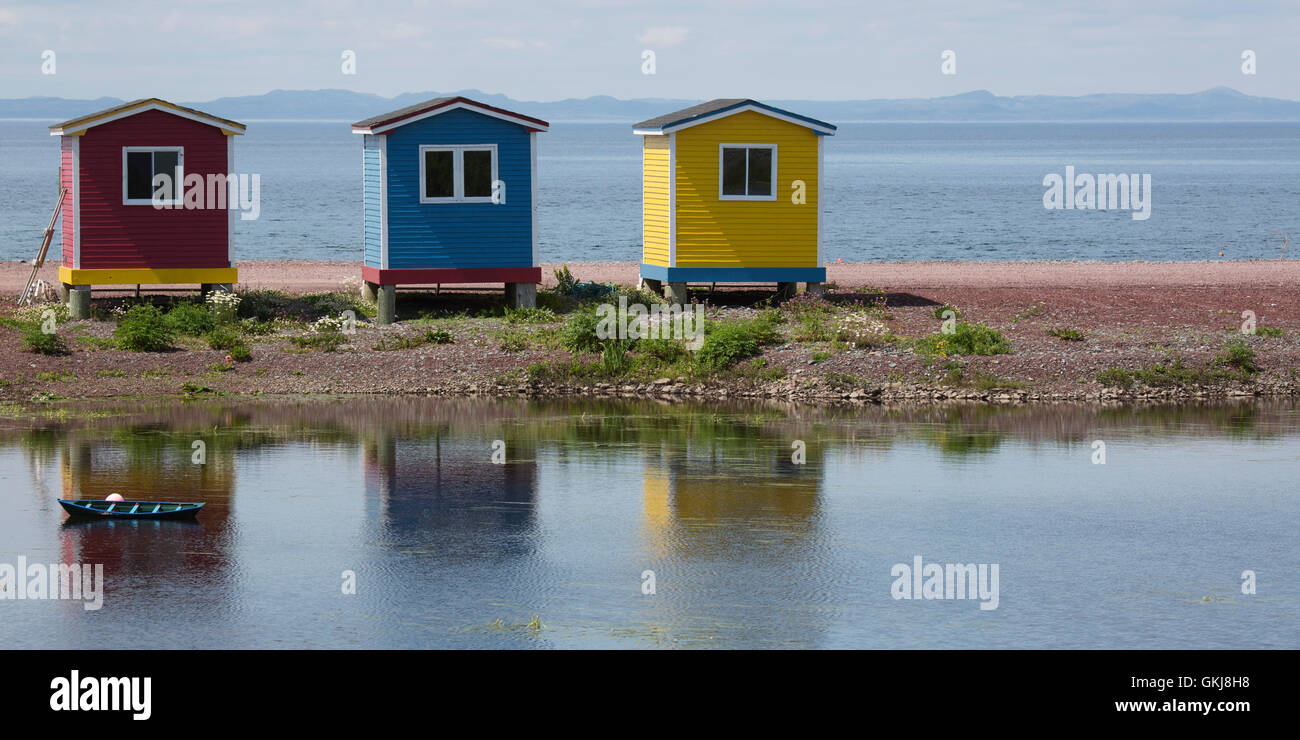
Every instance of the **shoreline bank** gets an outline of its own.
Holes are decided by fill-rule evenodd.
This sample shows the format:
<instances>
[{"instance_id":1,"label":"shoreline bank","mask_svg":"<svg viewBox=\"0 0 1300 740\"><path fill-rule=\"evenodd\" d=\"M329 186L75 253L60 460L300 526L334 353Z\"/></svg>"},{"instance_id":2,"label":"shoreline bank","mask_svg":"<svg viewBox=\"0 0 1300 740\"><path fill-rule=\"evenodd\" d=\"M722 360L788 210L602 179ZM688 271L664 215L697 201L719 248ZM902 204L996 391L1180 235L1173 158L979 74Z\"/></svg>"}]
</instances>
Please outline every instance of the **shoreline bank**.
<instances>
[{"instance_id":1,"label":"shoreline bank","mask_svg":"<svg viewBox=\"0 0 1300 740\"><path fill-rule=\"evenodd\" d=\"M31 269L19 263L0 263L0 311L7 323L0 331L0 401L133 396L311 394L566 397L649 397L669 399L782 399L807 403L921 403L1184 402L1224 398L1300 396L1300 260L1254 262L1136 263L830 263L824 312L807 315L790 308L764 309L772 290L746 287L694 291L692 298L707 305L708 323L750 322L763 315L780 318L775 334L755 355L722 372L707 374L635 363L623 374L599 371L599 355L574 356L561 343L566 310L520 322L502 315L500 290L420 292L403 299L399 323L386 328L359 321L356 333L329 351L295 343L310 334L307 314L295 314L298 298L267 333L245 337L252 359L234 363L199 337L177 337L171 352L130 352L114 346L111 307L132 302L133 291L95 293L98 318L59 325L70 353L46 356L25 350L19 313L13 300ZM296 298L315 291L341 294L329 300L309 302L328 314L356 293L359 271L357 262L241 262L239 291L277 290ZM938 309L957 308L963 321L998 331L1011 351L999 354L925 354L917 342L939 331ZM868 315L881 322L893 339L878 345L859 346L839 340L836 327L849 315ZM572 275L583 281L634 284L636 263L568 263ZM1248 310L1262 332L1244 336L1240 330ZM554 288L553 264L543 266L544 288ZM431 330L453 338L444 344L424 341Z\"/></svg>"}]
</instances>

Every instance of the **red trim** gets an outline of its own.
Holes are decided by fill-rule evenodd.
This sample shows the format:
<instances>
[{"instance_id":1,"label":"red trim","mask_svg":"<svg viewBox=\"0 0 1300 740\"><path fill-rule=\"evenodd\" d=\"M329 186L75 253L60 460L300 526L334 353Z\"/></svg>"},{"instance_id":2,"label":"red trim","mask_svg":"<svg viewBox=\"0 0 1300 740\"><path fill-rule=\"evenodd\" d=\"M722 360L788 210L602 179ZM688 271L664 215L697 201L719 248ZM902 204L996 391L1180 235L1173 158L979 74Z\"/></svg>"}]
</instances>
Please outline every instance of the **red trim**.
<instances>
[{"instance_id":1,"label":"red trim","mask_svg":"<svg viewBox=\"0 0 1300 740\"><path fill-rule=\"evenodd\" d=\"M388 118L371 123L366 128L371 130L389 125L461 102L508 116L533 122L549 128L549 123L543 120L479 102L462 96L458 96L441 104L411 112L398 117Z\"/></svg>"},{"instance_id":2,"label":"red trim","mask_svg":"<svg viewBox=\"0 0 1300 740\"><path fill-rule=\"evenodd\" d=\"M541 283L541 267L493 268L427 268L382 269L364 265L361 272L364 281L381 285L465 284L494 283Z\"/></svg>"}]
</instances>

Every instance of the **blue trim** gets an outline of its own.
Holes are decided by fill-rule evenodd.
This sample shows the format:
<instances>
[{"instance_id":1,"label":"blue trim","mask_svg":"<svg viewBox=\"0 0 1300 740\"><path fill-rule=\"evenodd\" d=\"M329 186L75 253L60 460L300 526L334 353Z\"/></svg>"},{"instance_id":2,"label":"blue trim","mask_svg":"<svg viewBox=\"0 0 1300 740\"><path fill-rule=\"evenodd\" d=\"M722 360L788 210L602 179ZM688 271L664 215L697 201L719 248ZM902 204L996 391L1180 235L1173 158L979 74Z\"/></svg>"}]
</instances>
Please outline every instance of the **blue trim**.
<instances>
[{"instance_id":1,"label":"blue trim","mask_svg":"<svg viewBox=\"0 0 1300 740\"><path fill-rule=\"evenodd\" d=\"M668 267L643 263L639 266L641 278L670 282L733 282L737 283L800 282L826 282L826 269L821 267Z\"/></svg>"}]
</instances>

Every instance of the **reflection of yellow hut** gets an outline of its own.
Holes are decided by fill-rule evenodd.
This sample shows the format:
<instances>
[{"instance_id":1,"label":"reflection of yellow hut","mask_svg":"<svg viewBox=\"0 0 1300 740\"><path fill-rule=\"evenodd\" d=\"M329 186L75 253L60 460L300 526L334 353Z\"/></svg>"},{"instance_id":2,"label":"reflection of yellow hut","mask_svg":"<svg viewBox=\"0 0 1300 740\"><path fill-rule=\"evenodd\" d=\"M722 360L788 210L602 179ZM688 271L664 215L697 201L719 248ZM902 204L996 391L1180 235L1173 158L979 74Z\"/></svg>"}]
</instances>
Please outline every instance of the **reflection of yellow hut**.
<instances>
[{"instance_id":1,"label":"reflection of yellow hut","mask_svg":"<svg viewBox=\"0 0 1300 740\"><path fill-rule=\"evenodd\" d=\"M780 447L758 449L759 460L732 460L711 450L680 450L647 462L643 486L643 526L648 543L658 556L673 549L704 550L746 537L756 524L768 524L787 533L807 534L814 527L820 504L822 447L810 446L807 464L795 465Z\"/></svg>"}]
</instances>

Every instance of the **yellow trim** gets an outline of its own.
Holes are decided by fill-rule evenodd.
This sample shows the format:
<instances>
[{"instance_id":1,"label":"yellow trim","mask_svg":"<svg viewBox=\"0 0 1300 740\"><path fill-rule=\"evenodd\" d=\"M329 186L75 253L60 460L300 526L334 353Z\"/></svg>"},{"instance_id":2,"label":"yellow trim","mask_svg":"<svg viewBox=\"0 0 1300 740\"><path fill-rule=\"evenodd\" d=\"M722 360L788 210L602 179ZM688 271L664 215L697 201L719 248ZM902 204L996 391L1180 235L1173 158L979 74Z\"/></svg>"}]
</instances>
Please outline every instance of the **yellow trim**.
<instances>
[{"instance_id":1,"label":"yellow trim","mask_svg":"<svg viewBox=\"0 0 1300 740\"><path fill-rule=\"evenodd\" d=\"M60 282L71 285L204 284L232 284L237 282L237 268L169 268L157 269L143 268L75 269L60 265L58 272Z\"/></svg>"}]
</instances>

